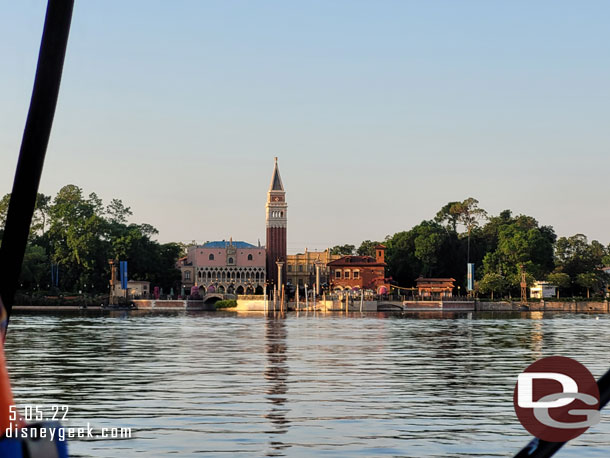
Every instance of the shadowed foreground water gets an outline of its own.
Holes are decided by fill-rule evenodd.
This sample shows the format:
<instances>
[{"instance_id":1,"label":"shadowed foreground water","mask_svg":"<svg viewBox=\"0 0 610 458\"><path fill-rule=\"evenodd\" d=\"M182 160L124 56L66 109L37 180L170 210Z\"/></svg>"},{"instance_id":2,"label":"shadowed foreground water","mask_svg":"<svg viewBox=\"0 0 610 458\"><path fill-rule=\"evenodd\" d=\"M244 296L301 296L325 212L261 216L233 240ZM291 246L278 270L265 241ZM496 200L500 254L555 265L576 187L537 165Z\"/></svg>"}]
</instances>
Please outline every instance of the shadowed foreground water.
<instances>
[{"instance_id":1,"label":"shadowed foreground water","mask_svg":"<svg viewBox=\"0 0 610 458\"><path fill-rule=\"evenodd\" d=\"M512 394L518 373L542 356L561 355L577 358L598 378L610 365L610 317L603 315L482 314L436 315L322 315L290 314L285 318L267 318L261 315L208 314L84 313L18 314L12 318L7 343L9 366L17 404L69 404L68 425L79 426L90 422L93 427L132 427L132 439L74 440L68 443L72 456L266 456L511 456L527 442L528 436L517 421L512 405ZM609 412L602 415L602 422L565 448L558 456L606 456L610 454Z\"/></svg>"}]
</instances>

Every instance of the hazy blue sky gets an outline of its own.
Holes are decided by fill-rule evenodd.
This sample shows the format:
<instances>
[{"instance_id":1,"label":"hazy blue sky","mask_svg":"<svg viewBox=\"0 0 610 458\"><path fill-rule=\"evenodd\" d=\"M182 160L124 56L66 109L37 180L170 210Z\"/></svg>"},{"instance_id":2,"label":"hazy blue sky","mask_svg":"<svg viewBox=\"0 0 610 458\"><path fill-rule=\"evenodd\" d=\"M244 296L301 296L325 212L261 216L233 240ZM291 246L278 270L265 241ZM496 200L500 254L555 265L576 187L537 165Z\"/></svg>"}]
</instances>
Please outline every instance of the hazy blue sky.
<instances>
[{"instance_id":1,"label":"hazy blue sky","mask_svg":"<svg viewBox=\"0 0 610 458\"><path fill-rule=\"evenodd\" d=\"M133 209L135 222L147 222L159 228L161 242L232 238L264 243L264 207L274 156L278 156L289 207L288 250L292 252L385 237L430 218L447 202L473 196L493 215L508 207L554 226L559 236L581 232L604 243L610 242L609 184L610 157L610 1L331 1L145 1L77 0L57 113L40 190L50 195L69 182L98 193L106 202L117 196ZM30 96L46 4L42 1L2 1L0 18L0 194L9 193Z\"/></svg>"}]
</instances>

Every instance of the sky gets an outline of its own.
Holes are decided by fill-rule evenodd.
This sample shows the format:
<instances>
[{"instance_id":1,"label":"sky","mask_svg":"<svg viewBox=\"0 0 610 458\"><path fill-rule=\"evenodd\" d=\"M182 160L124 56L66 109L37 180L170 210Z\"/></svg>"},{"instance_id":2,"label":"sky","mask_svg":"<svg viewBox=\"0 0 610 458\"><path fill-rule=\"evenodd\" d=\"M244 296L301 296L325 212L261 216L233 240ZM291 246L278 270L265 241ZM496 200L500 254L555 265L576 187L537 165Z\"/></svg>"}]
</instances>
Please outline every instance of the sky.
<instances>
[{"instance_id":1,"label":"sky","mask_svg":"<svg viewBox=\"0 0 610 458\"><path fill-rule=\"evenodd\" d=\"M106 203L117 197L133 210L132 222L155 225L161 242L233 239L264 243L266 196L276 155L288 196L288 253L380 239L430 219L448 202L473 197L492 215L506 209L536 217L541 224L552 225L560 237L582 233L605 244L610 243L609 187L610 153L610 2L600 1L362 1L358 0L290 1L162 1L76 0L60 95L39 191L53 195L65 184L79 185L85 193L96 192ZM33 82L46 5L40 0L0 1L0 195L10 192Z\"/></svg>"}]
</instances>

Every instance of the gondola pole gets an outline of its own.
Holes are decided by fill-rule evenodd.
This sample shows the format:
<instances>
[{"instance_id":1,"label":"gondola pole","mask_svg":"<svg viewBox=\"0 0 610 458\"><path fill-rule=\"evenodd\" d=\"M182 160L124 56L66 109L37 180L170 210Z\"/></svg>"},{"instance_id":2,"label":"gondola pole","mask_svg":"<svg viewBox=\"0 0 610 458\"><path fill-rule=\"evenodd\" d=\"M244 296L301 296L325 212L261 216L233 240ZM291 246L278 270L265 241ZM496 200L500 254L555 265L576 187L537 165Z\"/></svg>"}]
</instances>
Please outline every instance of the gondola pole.
<instances>
[{"instance_id":1,"label":"gondola pole","mask_svg":"<svg viewBox=\"0 0 610 458\"><path fill-rule=\"evenodd\" d=\"M36 200L46 152L58 98L73 9L74 0L49 0L47 8L33 89L10 200L2 243L0 247L0 296L4 304L8 319L11 313L25 251Z\"/></svg>"}]
</instances>

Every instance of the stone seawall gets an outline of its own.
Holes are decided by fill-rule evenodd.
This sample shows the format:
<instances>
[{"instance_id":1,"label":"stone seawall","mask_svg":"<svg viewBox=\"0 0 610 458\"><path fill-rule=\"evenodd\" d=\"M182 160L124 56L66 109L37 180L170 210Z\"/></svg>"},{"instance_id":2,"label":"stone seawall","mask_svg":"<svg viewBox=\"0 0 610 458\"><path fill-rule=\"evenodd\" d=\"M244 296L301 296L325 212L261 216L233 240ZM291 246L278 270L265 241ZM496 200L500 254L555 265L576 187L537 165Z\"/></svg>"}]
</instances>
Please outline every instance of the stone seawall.
<instances>
[{"instance_id":1,"label":"stone seawall","mask_svg":"<svg viewBox=\"0 0 610 458\"><path fill-rule=\"evenodd\" d=\"M146 309L163 310L215 310L214 304L204 304L203 301L189 300L134 300L133 302L139 309L148 310Z\"/></svg>"},{"instance_id":2,"label":"stone seawall","mask_svg":"<svg viewBox=\"0 0 610 458\"><path fill-rule=\"evenodd\" d=\"M265 306L271 309L273 308L273 302L257 299L247 299L242 296L238 296L237 303L237 307L229 309L227 310L246 312L250 311L255 312L265 312Z\"/></svg>"},{"instance_id":3,"label":"stone seawall","mask_svg":"<svg viewBox=\"0 0 610 458\"><path fill-rule=\"evenodd\" d=\"M610 313L609 305L609 301L559 301L555 300L549 301L528 302L529 311L550 311L580 313ZM475 305L475 311L523 311L521 303L517 301L483 302L478 300Z\"/></svg>"}]
</instances>

